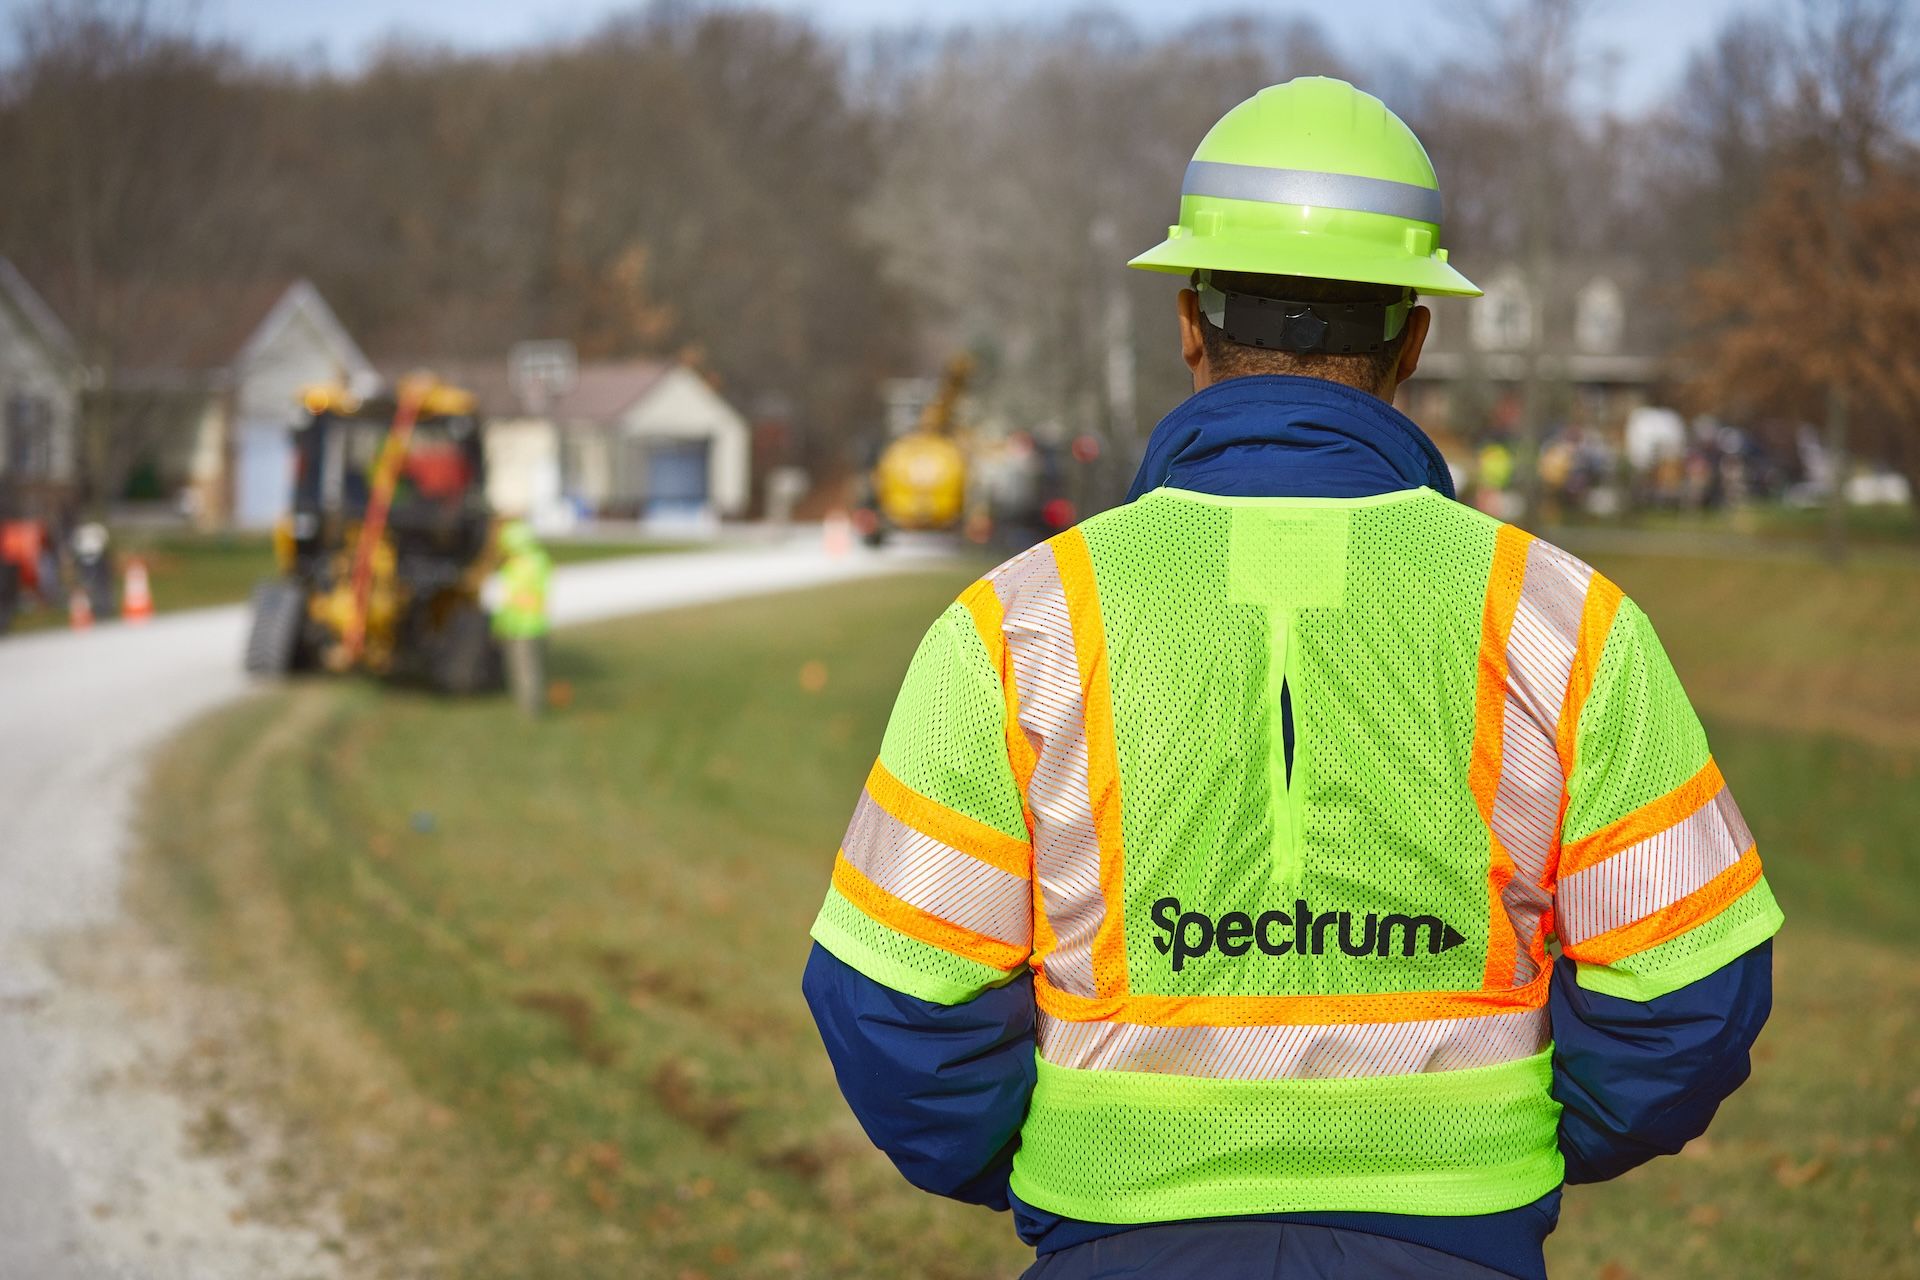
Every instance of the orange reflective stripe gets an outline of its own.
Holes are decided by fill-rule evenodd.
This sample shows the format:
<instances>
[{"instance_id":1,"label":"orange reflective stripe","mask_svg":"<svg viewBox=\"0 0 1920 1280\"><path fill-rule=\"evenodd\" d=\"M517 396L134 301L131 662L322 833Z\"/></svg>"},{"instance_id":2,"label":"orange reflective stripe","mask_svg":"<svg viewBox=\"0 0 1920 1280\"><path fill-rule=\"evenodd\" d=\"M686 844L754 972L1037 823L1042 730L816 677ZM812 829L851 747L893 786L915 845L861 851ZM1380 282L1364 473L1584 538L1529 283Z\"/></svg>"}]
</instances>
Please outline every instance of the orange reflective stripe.
<instances>
[{"instance_id":1,"label":"orange reflective stripe","mask_svg":"<svg viewBox=\"0 0 1920 1280\"><path fill-rule=\"evenodd\" d=\"M1006 972L1016 969L1027 961L1027 949L976 932L929 913L893 895L872 882L846 859L843 853L837 853L831 882L837 890L869 917L895 931L960 956Z\"/></svg>"},{"instance_id":2,"label":"orange reflective stripe","mask_svg":"<svg viewBox=\"0 0 1920 1280\"><path fill-rule=\"evenodd\" d=\"M1152 1026L1335 1025L1358 1023L1389 1023L1482 1016L1543 1008L1547 1001L1551 971L1545 970L1525 987L1496 990L1281 996L1164 996L1133 994L1119 997L1086 998L1062 991L1038 976L1034 984L1037 1006L1052 1017L1073 1021L1110 1021Z\"/></svg>"},{"instance_id":3,"label":"orange reflective stripe","mask_svg":"<svg viewBox=\"0 0 1920 1280\"><path fill-rule=\"evenodd\" d=\"M1565 954L1581 963L1610 966L1620 960L1663 943L1712 918L1760 879L1762 870L1756 846L1749 846L1740 859L1693 893L1640 920L1563 949Z\"/></svg>"},{"instance_id":4,"label":"orange reflective stripe","mask_svg":"<svg viewBox=\"0 0 1920 1280\"><path fill-rule=\"evenodd\" d=\"M1663 796L1562 849L1558 874L1563 879L1600 862L1682 822L1710 802L1724 787L1724 780L1716 763L1711 757L1694 776Z\"/></svg>"},{"instance_id":5,"label":"orange reflective stripe","mask_svg":"<svg viewBox=\"0 0 1920 1280\"><path fill-rule=\"evenodd\" d=\"M1523 583L1531 535L1509 524L1498 529L1483 614L1475 703L1475 731L1469 771L1470 788L1488 831L1490 847L1488 948L1484 984L1488 990L1510 990L1517 965L1518 940L1504 903L1504 894L1514 874L1514 866L1493 828L1493 814L1501 774L1507 679L1507 646Z\"/></svg>"},{"instance_id":6,"label":"orange reflective stripe","mask_svg":"<svg viewBox=\"0 0 1920 1280\"><path fill-rule=\"evenodd\" d=\"M910 789L891 774L877 759L866 782L867 792L884 811L903 824L943 844L977 858L1009 874L1025 878L1032 874L1032 853L1029 845L969 816L953 810Z\"/></svg>"},{"instance_id":7,"label":"orange reflective stripe","mask_svg":"<svg viewBox=\"0 0 1920 1280\"><path fill-rule=\"evenodd\" d=\"M1054 540L1055 559L1068 607L1083 693L1083 716L1087 742L1089 794L1100 854L1099 883L1105 910L1091 945L1096 991L1103 996L1124 995L1128 989L1125 934L1124 861L1121 815L1121 795L1106 646L1095 577L1084 536L1075 528Z\"/></svg>"},{"instance_id":8,"label":"orange reflective stripe","mask_svg":"<svg viewBox=\"0 0 1920 1280\"><path fill-rule=\"evenodd\" d=\"M967 609L995 670L1004 672L1006 665L1006 644L1002 630L1003 610L990 580L982 579L972 584L959 598L959 602Z\"/></svg>"},{"instance_id":9,"label":"orange reflective stripe","mask_svg":"<svg viewBox=\"0 0 1920 1280\"><path fill-rule=\"evenodd\" d=\"M1564 774L1571 779L1576 762L1578 725L1584 706L1591 691L1603 649L1623 598L1621 589L1602 575L1595 572L1584 604L1577 647L1573 663L1565 702L1559 721L1556 746Z\"/></svg>"},{"instance_id":10,"label":"orange reflective stripe","mask_svg":"<svg viewBox=\"0 0 1920 1280\"><path fill-rule=\"evenodd\" d=\"M1496 834L1489 830L1489 892L1491 897L1487 956L1482 981L1488 990L1511 989L1515 979L1518 963L1518 936L1505 905L1505 896L1515 874L1514 864Z\"/></svg>"},{"instance_id":11,"label":"orange reflective stripe","mask_svg":"<svg viewBox=\"0 0 1920 1280\"><path fill-rule=\"evenodd\" d=\"M1027 801L1028 787L1037 762L1036 751L1019 725L1019 694L1003 628L1004 609L991 580L981 579L972 585L959 599L967 608L1001 682L1005 711L1005 738L1029 836L1034 829L1033 815Z\"/></svg>"}]
</instances>

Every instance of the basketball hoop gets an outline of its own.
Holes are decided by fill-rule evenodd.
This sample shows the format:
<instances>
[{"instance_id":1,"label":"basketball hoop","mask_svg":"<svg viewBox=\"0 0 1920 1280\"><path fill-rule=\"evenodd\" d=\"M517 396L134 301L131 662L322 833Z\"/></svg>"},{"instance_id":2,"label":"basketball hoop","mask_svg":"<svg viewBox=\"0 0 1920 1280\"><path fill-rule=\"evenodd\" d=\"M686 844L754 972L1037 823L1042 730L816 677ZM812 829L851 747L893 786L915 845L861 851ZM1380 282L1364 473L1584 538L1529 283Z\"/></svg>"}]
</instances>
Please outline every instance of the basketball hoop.
<instances>
[{"instance_id":1,"label":"basketball hoop","mask_svg":"<svg viewBox=\"0 0 1920 1280\"><path fill-rule=\"evenodd\" d=\"M542 416L557 401L573 389L577 374L577 354L573 343L563 340L539 340L518 343L511 350L509 356L509 378L523 412L530 416Z\"/></svg>"}]
</instances>

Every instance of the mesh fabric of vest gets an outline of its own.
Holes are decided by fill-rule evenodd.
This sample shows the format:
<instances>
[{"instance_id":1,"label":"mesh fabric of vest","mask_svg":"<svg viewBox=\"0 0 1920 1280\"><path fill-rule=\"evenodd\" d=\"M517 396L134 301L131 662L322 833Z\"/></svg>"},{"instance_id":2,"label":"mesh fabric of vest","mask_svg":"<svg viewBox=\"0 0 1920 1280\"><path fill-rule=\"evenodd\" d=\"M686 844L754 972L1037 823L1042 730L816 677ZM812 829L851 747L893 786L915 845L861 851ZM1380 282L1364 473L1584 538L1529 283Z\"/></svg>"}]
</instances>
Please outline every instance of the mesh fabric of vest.
<instances>
[{"instance_id":1,"label":"mesh fabric of vest","mask_svg":"<svg viewBox=\"0 0 1920 1280\"><path fill-rule=\"evenodd\" d=\"M1403 1016L1416 1018L1433 993L1482 989L1491 912L1488 832L1468 783L1481 626L1498 524L1427 491L1374 501L1232 500L1161 491L1081 525L1097 579L1121 782L1128 993L1139 996L1404 998ZM1549 1051L1494 1066L1403 1075L1245 1080L1060 1067L1043 1059L1013 1178L1018 1195L1053 1212L1113 1222L1270 1211L1364 1209L1430 1214L1486 1213L1530 1202L1560 1181ZM1209 951L1174 967L1151 922L1154 903L1168 898L1205 915L1340 912L1318 954ZM1436 916L1467 939L1443 951L1363 948L1358 933L1367 916ZM1291 772L1279 747L1282 681L1297 719ZM1215 1006L1214 1026L1257 1018L1245 1001Z\"/></svg>"}]
</instances>

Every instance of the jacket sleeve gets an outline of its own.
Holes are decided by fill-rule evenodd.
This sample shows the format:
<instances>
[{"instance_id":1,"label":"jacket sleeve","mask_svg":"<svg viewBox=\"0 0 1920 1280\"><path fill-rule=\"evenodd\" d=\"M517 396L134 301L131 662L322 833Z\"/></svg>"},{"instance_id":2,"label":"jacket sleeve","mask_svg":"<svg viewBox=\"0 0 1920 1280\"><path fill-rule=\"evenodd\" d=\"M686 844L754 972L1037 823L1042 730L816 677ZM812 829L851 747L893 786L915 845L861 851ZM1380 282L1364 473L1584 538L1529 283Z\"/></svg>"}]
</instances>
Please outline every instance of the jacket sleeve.
<instances>
[{"instance_id":1,"label":"jacket sleeve","mask_svg":"<svg viewBox=\"0 0 1920 1280\"><path fill-rule=\"evenodd\" d=\"M1033 1001L1026 967L1031 948L1031 851L1022 799L1008 758L1005 690L970 610L958 602L934 624L914 656L872 770L836 858L827 898L811 930L816 944L802 985L846 1098L871 1139L914 1184L943 1195L1005 1208L1010 1157L1033 1083Z\"/></svg>"},{"instance_id":2,"label":"jacket sleeve","mask_svg":"<svg viewBox=\"0 0 1920 1280\"><path fill-rule=\"evenodd\" d=\"M952 1007L918 999L870 979L816 943L808 962L802 986L846 1100L872 1141L914 1186L959 1200L1007 1210L1011 1161L1035 1079L1033 994L1027 974Z\"/></svg>"},{"instance_id":3,"label":"jacket sleeve","mask_svg":"<svg viewBox=\"0 0 1920 1280\"><path fill-rule=\"evenodd\" d=\"M1556 884L1555 929L1562 954L1552 979L1551 1014L1556 1045L1554 1096L1564 1105L1559 1139L1571 1183L1611 1178L1657 1155L1671 1153L1704 1131L1721 1101L1748 1077L1750 1048L1771 1010L1771 939L1783 920L1763 874L1754 840L1708 749L1704 732L1646 616L1630 601L1621 601L1599 652L1577 720Z\"/></svg>"}]
</instances>

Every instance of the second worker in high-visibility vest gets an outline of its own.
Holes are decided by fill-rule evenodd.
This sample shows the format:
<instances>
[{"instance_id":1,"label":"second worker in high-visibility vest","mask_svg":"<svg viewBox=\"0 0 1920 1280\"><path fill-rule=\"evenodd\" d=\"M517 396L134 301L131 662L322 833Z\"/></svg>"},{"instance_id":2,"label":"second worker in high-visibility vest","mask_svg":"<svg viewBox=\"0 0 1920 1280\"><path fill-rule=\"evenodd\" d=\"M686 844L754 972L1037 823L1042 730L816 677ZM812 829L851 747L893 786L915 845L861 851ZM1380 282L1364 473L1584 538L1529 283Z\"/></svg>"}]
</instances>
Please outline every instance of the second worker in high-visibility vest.
<instances>
[{"instance_id":1,"label":"second worker in high-visibility vest","mask_svg":"<svg viewBox=\"0 0 1920 1280\"><path fill-rule=\"evenodd\" d=\"M551 561L525 520L506 521L499 532L501 599L492 619L493 632L502 647L510 691L525 715L537 718L543 711L547 698L546 649L549 626L547 599L551 574Z\"/></svg>"},{"instance_id":2,"label":"second worker in high-visibility vest","mask_svg":"<svg viewBox=\"0 0 1920 1280\"><path fill-rule=\"evenodd\" d=\"M1749 1050L1770 1009L1770 940L1782 921L1748 830L1648 619L1613 583L1563 550L1458 502L1441 454L1391 400L1417 366L1430 319L1418 296L1479 293L1446 259L1435 171L1414 134L1377 100L1335 79L1305 78L1265 90L1216 124L1187 168L1177 226L1132 265L1188 277L1178 299L1180 344L1196 390L1155 429L1128 502L1015 557L966 590L921 642L837 859L803 985L845 1094L870 1136L919 1187L1011 1211L1040 1278L1540 1277L1564 1182L1604 1180L1693 1139L1749 1071Z\"/></svg>"}]
</instances>

